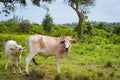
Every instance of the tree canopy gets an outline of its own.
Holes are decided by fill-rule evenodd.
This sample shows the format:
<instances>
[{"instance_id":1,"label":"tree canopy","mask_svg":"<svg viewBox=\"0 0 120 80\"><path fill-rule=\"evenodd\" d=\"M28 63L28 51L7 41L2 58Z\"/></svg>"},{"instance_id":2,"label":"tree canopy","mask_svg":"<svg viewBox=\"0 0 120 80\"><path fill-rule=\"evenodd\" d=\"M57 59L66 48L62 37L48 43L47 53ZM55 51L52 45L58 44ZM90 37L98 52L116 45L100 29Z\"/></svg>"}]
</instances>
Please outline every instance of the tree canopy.
<instances>
[{"instance_id":1,"label":"tree canopy","mask_svg":"<svg viewBox=\"0 0 120 80\"><path fill-rule=\"evenodd\" d=\"M83 33L82 29L82 25L83 21L87 18L86 14L88 13L88 7L94 5L95 0L64 0L64 2L65 2L72 8L73 8L78 16L78 20L79 18L77 29L79 39L80 38L82 38L82 33ZM15 10L15 6L13 5L18 4L19 4L23 6L26 6L27 4L27 0L1 0L1 1L4 5L2 12L5 13L6 17L8 13L9 15L10 11L14 11ZM39 5L43 2L51 3L55 0L31 0L32 4L37 6L41 6Z\"/></svg>"}]
</instances>

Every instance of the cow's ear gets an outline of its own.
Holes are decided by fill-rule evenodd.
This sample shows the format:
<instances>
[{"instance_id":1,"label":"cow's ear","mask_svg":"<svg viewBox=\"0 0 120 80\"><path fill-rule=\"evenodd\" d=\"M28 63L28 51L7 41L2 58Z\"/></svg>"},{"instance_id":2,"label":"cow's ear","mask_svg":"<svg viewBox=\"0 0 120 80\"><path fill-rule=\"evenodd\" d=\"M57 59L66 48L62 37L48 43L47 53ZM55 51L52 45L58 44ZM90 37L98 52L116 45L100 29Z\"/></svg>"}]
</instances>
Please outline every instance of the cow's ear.
<instances>
[{"instance_id":1,"label":"cow's ear","mask_svg":"<svg viewBox=\"0 0 120 80\"><path fill-rule=\"evenodd\" d=\"M62 44L66 41L61 41L60 44Z\"/></svg>"},{"instance_id":2,"label":"cow's ear","mask_svg":"<svg viewBox=\"0 0 120 80\"><path fill-rule=\"evenodd\" d=\"M10 50L16 50L14 48L10 48Z\"/></svg>"},{"instance_id":3,"label":"cow's ear","mask_svg":"<svg viewBox=\"0 0 120 80\"><path fill-rule=\"evenodd\" d=\"M73 44L77 44L78 42L74 40L71 40L72 45Z\"/></svg>"}]
</instances>

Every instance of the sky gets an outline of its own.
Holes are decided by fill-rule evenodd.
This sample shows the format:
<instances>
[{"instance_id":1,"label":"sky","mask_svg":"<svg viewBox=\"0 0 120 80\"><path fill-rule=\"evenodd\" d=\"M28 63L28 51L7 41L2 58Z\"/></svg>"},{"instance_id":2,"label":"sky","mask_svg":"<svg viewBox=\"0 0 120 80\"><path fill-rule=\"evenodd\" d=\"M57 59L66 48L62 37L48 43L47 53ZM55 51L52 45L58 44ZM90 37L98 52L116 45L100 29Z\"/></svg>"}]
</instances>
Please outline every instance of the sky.
<instances>
[{"instance_id":1,"label":"sky","mask_svg":"<svg viewBox=\"0 0 120 80\"><path fill-rule=\"evenodd\" d=\"M119 6L120 0L96 0L95 4L96 5L89 8L89 13L87 14L88 18L87 20L90 21L96 21L113 22L120 22L120 4ZM53 19L54 23L57 24L63 24L67 23L78 22L78 18L76 13L70 6L66 5L63 1L59 0L56 0L56 2L54 2L51 4L47 4L47 6L48 6L50 10L49 13ZM41 23L45 16L47 12L46 10L41 7L36 7L36 6L31 4L30 0L29 0L27 4L28 4L25 8L19 7L17 7L17 10L9 15L7 16L9 17L7 17L2 14L0 14L0 21L5 20L9 20L7 19L13 18L13 15L18 15L19 17L23 17L23 19L27 19L31 21L29 22L33 22L41 24ZM43 6L46 3L42 3ZM0 7L2 6L0 3Z\"/></svg>"}]
</instances>

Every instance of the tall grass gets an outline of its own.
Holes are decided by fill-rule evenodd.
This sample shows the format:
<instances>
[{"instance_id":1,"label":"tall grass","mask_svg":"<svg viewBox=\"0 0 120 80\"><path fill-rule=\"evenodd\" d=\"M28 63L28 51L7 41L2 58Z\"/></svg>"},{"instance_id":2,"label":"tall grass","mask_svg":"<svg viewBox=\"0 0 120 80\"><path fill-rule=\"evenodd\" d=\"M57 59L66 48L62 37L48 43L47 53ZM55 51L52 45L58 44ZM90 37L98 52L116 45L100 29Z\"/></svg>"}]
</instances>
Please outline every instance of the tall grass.
<instances>
[{"instance_id":1,"label":"tall grass","mask_svg":"<svg viewBox=\"0 0 120 80\"><path fill-rule=\"evenodd\" d=\"M9 59L8 69L6 70L4 70L5 62L4 49L4 45L7 40L12 40L10 39L17 41L17 43L22 45L26 47L26 40L29 35L18 35L10 34L12 35L6 34L0 34L0 80L119 80L120 78L120 46L119 44L113 45L115 44L101 44L97 45L93 43L91 44L84 43L80 43L75 45L72 45L69 56L67 59L63 59L61 62L61 72L59 75L56 71L56 61L54 57L49 57L48 59L44 59L44 58L37 55L35 58L39 65L37 66L32 66L32 64L31 62L29 68L30 72L30 76L28 77L25 76L25 59L28 53L27 51L22 53L22 63L21 61L22 66L23 74L20 75L18 72L16 74L12 74L11 71L11 63Z\"/></svg>"}]
</instances>

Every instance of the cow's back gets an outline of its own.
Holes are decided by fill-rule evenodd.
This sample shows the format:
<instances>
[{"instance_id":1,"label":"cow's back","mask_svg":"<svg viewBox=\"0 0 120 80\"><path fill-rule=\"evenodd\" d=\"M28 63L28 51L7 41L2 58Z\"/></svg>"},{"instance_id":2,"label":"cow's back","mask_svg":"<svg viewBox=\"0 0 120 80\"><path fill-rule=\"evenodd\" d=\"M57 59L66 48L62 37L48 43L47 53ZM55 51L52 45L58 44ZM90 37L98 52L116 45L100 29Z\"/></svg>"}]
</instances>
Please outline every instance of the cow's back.
<instances>
[{"instance_id":1,"label":"cow's back","mask_svg":"<svg viewBox=\"0 0 120 80\"><path fill-rule=\"evenodd\" d=\"M59 42L59 38L45 36L43 35L34 34L36 35L32 35L27 39L28 47L30 52L38 52L36 53L41 52L43 52L40 54L51 55L55 55L55 53L58 47Z\"/></svg>"}]
</instances>

